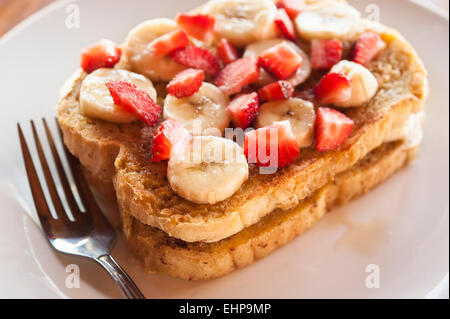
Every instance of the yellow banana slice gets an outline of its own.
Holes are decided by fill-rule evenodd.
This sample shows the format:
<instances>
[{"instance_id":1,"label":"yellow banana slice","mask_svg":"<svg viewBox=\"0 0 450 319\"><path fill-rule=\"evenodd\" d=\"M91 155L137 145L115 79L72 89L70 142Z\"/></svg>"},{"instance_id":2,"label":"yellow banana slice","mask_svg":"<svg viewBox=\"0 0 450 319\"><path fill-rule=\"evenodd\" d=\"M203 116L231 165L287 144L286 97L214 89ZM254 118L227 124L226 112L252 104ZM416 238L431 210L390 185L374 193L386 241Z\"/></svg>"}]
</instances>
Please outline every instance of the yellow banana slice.
<instances>
[{"instance_id":1,"label":"yellow banana slice","mask_svg":"<svg viewBox=\"0 0 450 319\"><path fill-rule=\"evenodd\" d=\"M263 104L260 108L258 117L255 122L255 127L259 128L271 125L275 122L288 120L289 121L294 135L300 147L306 147L312 145L314 130L314 125L316 117L314 107L312 103L298 98L291 98L287 100L274 101Z\"/></svg>"},{"instance_id":2,"label":"yellow banana slice","mask_svg":"<svg viewBox=\"0 0 450 319\"><path fill-rule=\"evenodd\" d=\"M191 142L186 148L182 156L172 156L168 162L167 177L172 188L177 194L186 199L196 203L205 204L213 204L221 201L233 195L248 178L249 170L246 158L242 149L238 144L231 140L219 137L211 136L195 136Z\"/></svg>"},{"instance_id":3,"label":"yellow banana slice","mask_svg":"<svg viewBox=\"0 0 450 319\"><path fill-rule=\"evenodd\" d=\"M354 30L357 25L360 18L360 13L354 8L344 2L330 1L321 1L307 7L307 9L300 13L295 20L296 27L298 32L301 37L307 40L318 39L326 39L335 38L342 39Z\"/></svg>"},{"instance_id":4,"label":"yellow banana slice","mask_svg":"<svg viewBox=\"0 0 450 319\"><path fill-rule=\"evenodd\" d=\"M256 41L272 38L276 36L277 32L274 22L274 20L277 9L272 0L212 0L203 7L203 13L213 16L216 21L215 30L219 37L227 39L237 46L243 46Z\"/></svg>"},{"instance_id":5,"label":"yellow banana slice","mask_svg":"<svg viewBox=\"0 0 450 319\"><path fill-rule=\"evenodd\" d=\"M165 100L163 115L165 119L172 119L176 120L184 126L189 131L194 135L207 135L222 136L225 130L229 125L230 120L227 109L229 102L229 98L219 88L212 84L204 82L197 93L187 98L178 98L168 94Z\"/></svg>"},{"instance_id":6,"label":"yellow banana slice","mask_svg":"<svg viewBox=\"0 0 450 319\"><path fill-rule=\"evenodd\" d=\"M131 66L132 70L144 75L155 81L170 81L179 73L188 68L176 62L169 56L155 56L152 51L148 49L148 45L156 38L175 30L177 26L176 22L170 19L162 18L145 21L138 25L129 32L124 47L124 52Z\"/></svg>"},{"instance_id":7,"label":"yellow banana slice","mask_svg":"<svg viewBox=\"0 0 450 319\"><path fill-rule=\"evenodd\" d=\"M344 73L348 75L352 82L352 93L350 99L342 102L334 103L335 106L344 107L358 107L363 105L369 101L376 93L378 89L378 83L376 79L372 73L366 68L360 64L349 61L343 60L333 66L330 72L335 73Z\"/></svg>"},{"instance_id":8,"label":"yellow banana slice","mask_svg":"<svg viewBox=\"0 0 450 319\"><path fill-rule=\"evenodd\" d=\"M152 82L142 75L124 70L105 68L101 68L91 73L83 80L80 92L80 107L81 111L85 116L102 119L106 121L121 123L128 123L137 120L137 117L120 106L115 104L111 95L105 83L109 81L117 81L122 80L134 83L141 89L148 93L151 98L156 101L157 94Z\"/></svg>"}]
</instances>

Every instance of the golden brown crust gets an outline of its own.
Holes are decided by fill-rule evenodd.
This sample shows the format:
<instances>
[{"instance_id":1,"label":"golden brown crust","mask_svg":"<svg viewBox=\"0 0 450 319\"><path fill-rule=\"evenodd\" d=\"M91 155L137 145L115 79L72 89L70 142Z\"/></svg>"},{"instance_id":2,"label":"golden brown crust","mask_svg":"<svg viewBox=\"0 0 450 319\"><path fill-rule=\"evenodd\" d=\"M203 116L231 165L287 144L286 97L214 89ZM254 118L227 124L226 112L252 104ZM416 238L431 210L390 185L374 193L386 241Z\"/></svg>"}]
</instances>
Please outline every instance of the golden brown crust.
<instances>
[{"instance_id":1,"label":"golden brown crust","mask_svg":"<svg viewBox=\"0 0 450 319\"><path fill-rule=\"evenodd\" d=\"M119 201L132 215L145 224L160 228L170 235L189 242L202 241L208 242L220 240L236 233L246 227L255 223L275 209L288 209L293 207L310 194L327 183L333 176L349 168L372 150L382 144L393 128L403 124L411 114L422 110L424 100L427 94L426 73L418 57L402 37L392 30L368 23L365 30L378 28L389 47L374 61L368 65L380 82L380 90L367 106L346 111L356 124L354 132L339 150L322 154L310 149L304 150L294 164L281 170L274 175L259 175L254 167L249 179L236 194L222 202L212 205L197 205L178 197L167 184L164 165L149 165L149 154L140 154L134 150L122 149L116 161L117 174L115 178L115 186Z\"/></svg>"},{"instance_id":2,"label":"golden brown crust","mask_svg":"<svg viewBox=\"0 0 450 319\"><path fill-rule=\"evenodd\" d=\"M396 142L383 145L368 155L350 169L336 176L335 179L304 200L296 207L287 211L277 210L266 216L259 222L228 238L215 243L189 243L170 237L159 229L143 224L127 212L125 207L121 207L124 230L128 245L133 254L148 273L162 273L188 280L201 280L210 279L222 276L232 271L249 265L289 242L310 228L318 221L333 207L344 204L356 197L365 193L383 181L405 165L415 157L417 147L406 148L403 142Z\"/></svg>"},{"instance_id":3,"label":"golden brown crust","mask_svg":"<svg viewBox=\"0 0 450 319\"><path fill-rule=\"evenodd\" d=\"M212 205L198 205L185 200L174 193L166 180L166 163L151 163L150 153L152 130L139 123L122 125L86 118L79 111L78 99L79 87L85 75L82 71L72 81L59 103L58 117L68 149L94 174L106 181L114 179L118 200L125 210L143 223L159 228L171 235L189 242L201 241L210 242L228 237L257 222L276 208L289 209L331 180L335 175L348 169L375 148L381 145L392 129L403 123L411 114L421 110L427 93L426 71L413 49L397 32L376 23L362 21L360 31L374 30L380 33L388 46L368 67L376 76L381 86L376 96L364 107L344 111L355 121L355 130L347 141L338 150L322 154L310 149L304 149L294 164L271 175L259 175L254 167L249 179L236 194L222 202Z\"/></svg>"},{"instance_id":4,"label":"golden brown crust","mask_svg":"<svg viewBox=\"0 0 450 319\"><path fill-rule=\"evenodd\" d=\"M79 68L75 73L64 85L61 90L60 97L58 104L58 122L63 134L65 144L74 156L78 157L81 163L94 175L103 180L111 182L115 172L114 162L119 152L121 147L125 146L137 148L142 147L147 150L148 146L145 139L152 139L154 129L147 126L140 122L136 122L128 124L113 123L97 119L90 118L83 115L80 110L79 99L79 95L82 82L88 74ZM136 141L141 141L141 145L136 145Z\"/></svg>"}]
</instances>

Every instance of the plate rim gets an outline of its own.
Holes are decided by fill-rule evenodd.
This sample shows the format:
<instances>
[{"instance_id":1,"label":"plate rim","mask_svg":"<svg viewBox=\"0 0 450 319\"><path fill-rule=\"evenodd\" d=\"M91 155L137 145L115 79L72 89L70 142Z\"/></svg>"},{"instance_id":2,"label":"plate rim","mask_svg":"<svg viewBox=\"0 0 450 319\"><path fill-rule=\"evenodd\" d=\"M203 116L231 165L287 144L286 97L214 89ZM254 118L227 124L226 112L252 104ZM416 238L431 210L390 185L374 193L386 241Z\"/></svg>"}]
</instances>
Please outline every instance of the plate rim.
<instances>
[{"instance_id":1,"label":"plate rim","mask_svg":"<svg viewBox=\"0 0 450 319\"><path fill-rule=\"evenodd\" d=\"M69 4L80 2L80 0L58 0L45 6L23 20L8 31L4 35L0 37L0 47L6 45L12 39L33 24L39 21L47 15ZM405 0L417 6L418 6L432 14L433 14L442 19L448 24L449 22L449 13L437 5L427 0ZM448 299L449 283L449 271L447 274L439 281L437 285L424 296L424 299L444 297L445 292Z\"/></svg>"},{"instance_id":2,"label":"plate rim","mask_svg":"<svg viewBox=\"0 0 450 319\"><path fill-rule=\"evenodd\" d=\"M30 25L42 18L46 15L59 8L70 3L75 3L80 1L78 0L58 0L45 6L23 20L12 28L1 37L0 38L0 47L6 43L15 36ZM411 3L421 7L427 11L438 16L440 18L444 19L448 24L449 20L449 13L435 4L429 1L425 0L405 0Z\"/></svg>"}]
</instances>

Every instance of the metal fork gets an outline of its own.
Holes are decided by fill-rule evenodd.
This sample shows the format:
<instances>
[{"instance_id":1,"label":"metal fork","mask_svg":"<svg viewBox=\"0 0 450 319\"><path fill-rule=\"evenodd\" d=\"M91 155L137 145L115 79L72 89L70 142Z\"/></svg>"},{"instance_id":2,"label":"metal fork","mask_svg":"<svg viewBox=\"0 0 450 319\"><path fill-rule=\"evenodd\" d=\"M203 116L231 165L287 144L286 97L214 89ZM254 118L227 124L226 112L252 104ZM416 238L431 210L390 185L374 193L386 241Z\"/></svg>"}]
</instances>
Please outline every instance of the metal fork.
<instances>
[{"instance_id":1,"label":"metal fork","mask_svg":"<svg viewBox=\"0 0 450 319\"><path fill-rule=\"evenodd\" d=\"M78 159L71 155L64 145L64 149L67 160L85 211L82 211L76 201L48 125L44 118L43 123L52 155L67 202L74 220L72 222L66 213L61 199L59 195L33 121L31 123L34 139L48 190L57 218L53 218L47 202L28 147L19 123L18 129L24 162L34 202L41 225L51 245L58 251L63 253L85 257L95 261L102 266L111 276L124 296L130 299L145 299L145 297L127 274L117 263L110 254L111 250L115 243L117 235L115 230L100 210L92 193L83 175ZM61 131L58 126L60 139L62 138Z\"/></svg>"}]
</instances>

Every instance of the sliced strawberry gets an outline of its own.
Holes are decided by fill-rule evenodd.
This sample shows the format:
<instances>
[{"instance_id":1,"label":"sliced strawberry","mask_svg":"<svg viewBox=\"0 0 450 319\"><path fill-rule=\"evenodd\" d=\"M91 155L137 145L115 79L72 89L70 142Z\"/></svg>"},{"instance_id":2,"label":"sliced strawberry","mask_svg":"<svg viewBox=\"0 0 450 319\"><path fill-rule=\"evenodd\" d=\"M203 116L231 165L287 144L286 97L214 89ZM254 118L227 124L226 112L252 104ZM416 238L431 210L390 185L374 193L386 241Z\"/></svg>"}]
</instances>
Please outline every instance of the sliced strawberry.
<instances>
[{"instance_id":1,"label":"sliced strawberry","mask_svg":"<svg viewBox=\"0 0 450 319\"><path fill-rule=\"evenodd\" d=\"M171 56L175 61L179 63L195 69L199 69L204 71L207 74L214 76L220 71L220 64L218 58L212 52L207 49L201 48L196 46L190 45L183 49L177 50L172 53Z\"/></svg>"},{"instance_id":2,"label":"sliced strawberry","mask_svg":"<svg viewBox=\"0 0 450 319\"><path fill-rule=\"evenodd\" d=\"M189 40L187 35L185 31L181 30L175 30L159 37L154 40L148 45L148 49L154 52L155 55L167 55L171 53L176 50L184 48L189 44Z\"/></svg>"},{"instance_id":3,"label":"sliced strawberry","mask_svg":"<svg viewBox=\"0 0 450 319\"><path fill-rule=\"evenodd\" d=\"M259 57L259 64L267 71L276 77L280 79L285 79L293 75L302 64L302 58L287 42L283 42L273 47L268 49L262 53Z\"/></svg>"},{"instance_id":4,"label":"sliced strawberry","mask_svg":"<svg viewBox=\"0 0 450 319\"><path fill-rule=\"evenodd\" d=\"M93 45L83 49L81 52L81 65L82 69L88 73L90 73L97 69L105 67L106 68L112 68L120 60L121 54L121 48L113 42L106 39L104 39L99 42Z\"/></svg>"},{"instance_id":5,"label":"sliced strawberry","mask_svg":"<svg viewBox=\"0 0 450 319\"><path fill-rule=\"evenodd\" d=\"M318 151L323 152L335 149L343 143L350 135L354 127L354 123L352 119L334 109L324 107L320 107L317 111L315 130L316 147Z\"/></svg>"},{"instance_id":6,"label":"sliced strawberry","mask_svg":"<svg viewBox=\"0 0 450 319\"><path fill-rule=\"evenodd\" d=\"M293 96L294 90L293 86L289 82L285 81L278 81L273 83L272 83L265 86L258 91L259 96L261 101L268 101L288 99Z\"/></svg>"},{"instance_id":7,"label":"sliced strawberry","mask_svg":"<svg viewBox=\"0 0 450 319\"><path fill-rule=\"evenodd\" d=\"M295 41L296 37L295 29L293 24L291 20L285 10L286 9L278 9L274 21L282 35L289 40L294 41Z\"/></svg>"},{"instance_id":8,"label":"sliced strawberry","mask_svg":"<svg viewBox=\"0 0 450 319\"><path fill-rule=\"evenodd\" d=\"M346 74L342 73L328 73L323 77L315 88L315 96L318 103L323 104L331 104L339 102L343 102L349 100L351 96L352 92L352 81Z\"/></svg>"},{"instance_id":9,"label":"sliced strawberry","mask_svg":"<svg viewBox=\"0 0 450 319\"><path fill-rule=\"evenodd\" d=\"M214 31L215 19L207 15L198 15L178 14L176 18L177 24L191 36L196 38L201 41L208 43L213 39L214 35Z\"/></svg>"},{"instance_id":10,"label":"sliced strawberry","mask_svg":"<svg viewBox=\"0 0 450 319\"><path fill-rule=\"evenodd\" d=\"M256 118L258 114L259 108L259 101L258 94L254 93L244 94L234 98L228 106L228 112L234 125L243 129L246 129Z\"/></svg>"},{"instance_id":11,"label":"sliced strawberry","mask_svg":"<svg viewBox=\"0 0 450 319\"><path fill-rule=\"evenodd\" d=\"M386 43L382 40L380 35L374 32L366 32L361 35L357 40L353 52L353 61L360 64L364 65L370 62L380 51L386 47Z\"/></svg>"},{"instance_id":12,"label":"sliced strawberry","mask_svg":"<svg viewBox=\"0 0 450 319\"><path fill-rule=\"evenodd\" d=\"M191 135L188 130L176 121L172 119L168 119L161 124L155 132L153 139L152 148L152 162L156 162L169 159L171 150L174 145L178 143L187 143L191 140Z\"/></svg>"},{"instance_id":13,"label":"sliced strawberry","mask_svg":"<svg viewBox=\"0 0 450 319\"><path fill-rule=\"evenodd\" d=\"M226 38L222 38L220 42L217 49L218 56L220 60L224 63L224 65L230 64L231 62L236 61L239 57L239 55L237 50L230 41L229 42Z\"/></svg>"},{"instance_id":14,"label":"sliced strawberry","mask_svg":"<svg viewBox=\"0 0 450 319\"><path fill-rule=\"evenodd\" d=\"M259 76L260 69L256 59L252 57L246 57L237 60L227 65L218 75L215 79L214 83L227 94L230 95L241 92L243 88L252 83L258 80Z\"/></svg>"},{"instance_id":15,"label":"sliced strawberry","mask_svg":"<svg viewBox=\"0 0 450 319\"><path fill-rule=\"evenodd\" d=\"M306 4L304 0L277 0L276 3L278 8L282 8L285 9L288 15L291 19L295 19L306 7Z\"/></svg>"},{"instance_id":16,"label":"sliced strawberry","mask_svg":"<svg viewBox=\"0 0 450 319\"><path fill-rule=\"evenodd\" d=\"M311 64L312 68L317 69L323 69L328 70L334 65L341 60L342 56L343 48L342 42L338 40L333 39L329 40L322 40L314 39L311 43Z\"/></svg>"},{"instance_id":17,"label":"sliced strawberry","mask_svg":"<svg viewBox=\"0 0 450 319\"><path fill-rule=\"evenodd\" d=\"M204 73L202 70L188 69L176 75L174 79L167 85L168 93L179 98L191 97L194 93L198 92L204 80Z\"/></svg>"},{"instance_id":18,"label":"sliced strawberry","mask_svg":"<svg viewBox=\"0 0 450 319\"><path fill-rule=\"evenodd\" d=\"M267 166L280 168L289 165L298 157L300 150L298 143L292 131L289 121L284 121L280 122L275 122L273 125L248 132L245 134L244 145L244 152L249 162L250 163L254 163L258 166L268 167Z\"/></svg>"},{"instance_id":19,"label":"sliced strawberry","mask_svg":"<svg viewBox=\"0 0 450 319\"><path fill-rule=\"evenodd\" d=\"M139 88L133 83L125 81L108 81L106 85L113 99L114 103L123 107L130 112L138 116L143 121L151 126L155 125L160 119L161 112L162 110L160 106L153 101L153 100L146 92Z\"/></svg>"}]
</instances>

